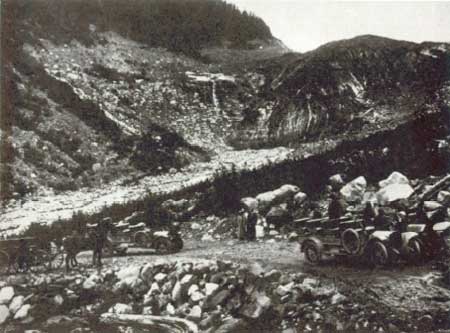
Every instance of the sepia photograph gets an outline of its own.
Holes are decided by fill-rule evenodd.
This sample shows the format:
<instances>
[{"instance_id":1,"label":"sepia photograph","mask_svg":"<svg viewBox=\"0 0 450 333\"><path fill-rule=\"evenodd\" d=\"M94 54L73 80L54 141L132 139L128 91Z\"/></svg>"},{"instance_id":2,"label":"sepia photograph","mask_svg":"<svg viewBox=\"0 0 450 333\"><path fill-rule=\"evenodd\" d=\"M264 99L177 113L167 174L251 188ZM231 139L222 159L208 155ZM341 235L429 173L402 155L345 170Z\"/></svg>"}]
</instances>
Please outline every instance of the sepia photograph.
<instances>
[{"instance_id":1,"label":"sepia photograph","mask_svg":"<svg viewBox=\"0 0 450 333\"><path fill-rule=\"evenodd\" d=\"M0 0L0 333L151 333L450 332L450 1L174 0Z\"/></svg>"}]
</instances>

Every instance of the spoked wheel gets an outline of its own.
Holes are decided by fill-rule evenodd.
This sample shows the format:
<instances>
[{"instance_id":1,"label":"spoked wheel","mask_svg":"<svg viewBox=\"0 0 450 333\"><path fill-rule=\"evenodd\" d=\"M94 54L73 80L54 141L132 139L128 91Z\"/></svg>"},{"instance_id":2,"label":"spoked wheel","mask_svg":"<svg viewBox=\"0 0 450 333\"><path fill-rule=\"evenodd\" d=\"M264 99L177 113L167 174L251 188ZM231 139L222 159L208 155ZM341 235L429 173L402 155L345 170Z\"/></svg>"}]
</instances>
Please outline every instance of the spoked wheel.
<instances>
[{"instance_id":1,"label":"spoked wheel","mask_svg":"<svg viewBox=\"0 0 450 333\"><path fill-rule=\"evenodd\" d=\"M112 257L114 254L114 246L111 242L107 242L102 250L104 256L107 257Z\"/></svg>"},{"instance_id":2,"label":"spoked wheel","mask_svg":"<svg viewBox=\"0 0 450 333\"><path fill-rule=\"evenodd\" d=\"M5 274L9 273L10 267L10 259L9 255L5 252L4 251L0 251L0 274Z\"/></svg>"},{"instance_id":3,"label":"spoked wheel","mask_svg":"<svg viewBox=\"0 0 450 333\"><path fill-rule=\"evenodd\" d=\"M307 241L303 246L303 251L308 262L315 265L319 263L322 259L322 255L321 251L318 246L314 243L310 241Z\"/></svg>"},{"instance_id":4,"label":"spoked wheel","mask_svg":"<svg viewBox=\"0 0 450 333\"><path fill-rule=\"evenodd\" d=\"M56 253L51 255L51 259L49 263L49 269L55 269L59 268L63 265L64 261L64 252L62 251L60 251Z\"/></svg>"},{"instance_id":5,"label":"spoked wheel","mask_svg":"<svg viewBox=\"0 0 450 333\"><path fill-rule=\"evenodd\" d=\"M342 242L342 245L345 251L350 254L358 254L361 249L362 244L360 236L356 230L349 228L351 229L346 229L342 234L341 238Z\"/></svg>"},{"instance_id":6,"label":"spoked wheel","mask_svg":"<svg viewBox=\"0 0 450 333\"><path fill-rule=\"evenodd\" d=\"M47 272L51 267L52 257L51 253L48 252L44 250L37 250L30 254L30 257L28 261L28 269L32 272L36 273L41 272Z\"/></svg>"},{"instance_id":7,"label":"spoked wheel","mask_svg":"<svg viewBox=\"0 0 450 333\"><path fill-rule=\"evenodd\" d=\"M171 240L172 244L172 246L171 247L173 252L177 252L181 250L182 249L184 245L183 240L179 237L177 237Z\"/></svg>"},{"instance_id":8,"label":"spoked wheel","mask_svg":"<svg viewBox=\"0 0 450 333\"><path fill-rule=\"evenodd\" d=\"M376 267L379 267L387 265L389 261L389 257L388 252L386 247L382 242L378 241L374 241L371 245L369 249L369 259L371 264Z\"/></svg>"},{"instance_id":9,"label":"spoked wheel","mask_svg":"<svg viewBox=\"0 0 450 333\"><path fill-rule=\"evenodd\" d=\"M172 246L171 241L167 238L158 238L155 242L155 248L159 254L165 254L170 253Z\"/></svg>"},{"instance_id":10,"label":"spoked wheel","mask_svg":"<svg viewBox=\"0 0 450 333\"><path fill-rule=\"evenodd\" d=\"M135 238L134 240L136 244L140 247L144 248L147 247L148 242L148 238L146 234L142 232L135 234Z\"/></svg>"},{"instance_id":11,"label":"spoked wheel","mask_svg":"<svg viewBox=\"0 0 450 333\"><path fill-rule=\"evenodd\" d=\"M407 255L409 263L418 264L422 263L423 259L423 256L422 245L418 239L412 239L408 242L407 247Z\"/></svg>"}]
</instances>

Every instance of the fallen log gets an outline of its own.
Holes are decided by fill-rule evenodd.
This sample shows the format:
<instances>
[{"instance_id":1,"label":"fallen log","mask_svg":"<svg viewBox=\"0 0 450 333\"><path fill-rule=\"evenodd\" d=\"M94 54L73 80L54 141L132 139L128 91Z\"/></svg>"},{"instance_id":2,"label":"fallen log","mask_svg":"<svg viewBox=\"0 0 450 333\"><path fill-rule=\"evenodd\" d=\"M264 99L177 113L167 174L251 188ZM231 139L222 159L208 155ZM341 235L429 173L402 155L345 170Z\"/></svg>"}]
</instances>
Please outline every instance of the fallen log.
<instances>
[{"instance_id":1,"label":"fallen log","mask_svg":"<svg viewBox=\"0 0 450 333\"><path fill-rule=\"evenodd\" d=\"M134 314L123 314L105 313L100 316L100 322L107 324L129 324L130 326L134 325L132 324L139 325L149 326L149 333L157 328L167 328L170 332L191 333L198 333L198 328L196 324L188 320L184 319L165 316L144 315Z\"/></svg>"},{"instance_id":2,"label":"fallen log","mask_svg":"<svg viewBox=\"0 0 450 333\"><path fill-rule=\"evenodd\" d=\"M448 185L450 185L450 175L447 175L439 181L437 182L433 185L427 190L421 194L417 196L417 201L412 205L411 209L416 208L419 202L427 200L432 197L438 192L444 188ZM416 194L417 194L416 190L412 195L412 196Z\"/></svg>"}]
</instances>

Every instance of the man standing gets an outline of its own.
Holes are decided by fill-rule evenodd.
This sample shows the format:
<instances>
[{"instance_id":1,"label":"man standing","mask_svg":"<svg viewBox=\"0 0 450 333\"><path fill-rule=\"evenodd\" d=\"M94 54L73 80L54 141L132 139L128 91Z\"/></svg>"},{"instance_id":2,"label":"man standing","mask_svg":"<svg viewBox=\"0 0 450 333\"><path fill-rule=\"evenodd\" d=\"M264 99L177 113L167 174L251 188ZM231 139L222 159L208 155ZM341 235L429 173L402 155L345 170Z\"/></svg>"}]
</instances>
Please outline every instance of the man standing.
<instances>
[{"instance_id":1,"label":"man standing","mask_svg":"<svg viewBox=\"0 0 450 333\"><path fill-rule=\"evenodd\" d=\"M246 213L244 208L241 208L237 217L238 238L240 240L245 240L247 231L246 228L246 224L247 218Z\"/></svg>"},{"instance_id":2,"label":"man standing","mask_svg":"<svg viewBox=\"0 0 450 333\"><path fill-rule=\"evenodd\" d=\"M256 211L254 210L253 210L248 214L247 223L247 240L252 241L256 240L256 226L258 219L258 215Z\"/></svg>"},{"instance_id":3,"label":"man standing","mask_svg":"<svg viewBox=\"0 0 450 333\"><path fill-rule=\"evenodd\" d=\"M364 207L362 219L363 218L364 227L372 226L373 225L373 221L376 215L373 207L371 202L366 202L365 209Z\"/></svg>"},{"instance_id":4,"label":"man standing","mask_svg":"<svg viewBox=\"0 0 450 333\"><path fill-rule=\"evenodd\" d=\"M339 198L338 194L336 193L332 193L330 197L331 197L331 201L328 207L328 214L330 219L338 219L345 214L345 206L343 202Z\"/></svg>"},{"instance_id":5,"label":"man standing","mask_svg":"<svg viewBox=\"0 0 450 333\"><path fill-rule=\"evenodd\" d=\"M107 240L108 232L110 228L110 224L111 218L107 217L98 223L95 229L94 234L94 238L93 261L93 265L102 266L102 252Z\"/></svg>"}]
</instances>

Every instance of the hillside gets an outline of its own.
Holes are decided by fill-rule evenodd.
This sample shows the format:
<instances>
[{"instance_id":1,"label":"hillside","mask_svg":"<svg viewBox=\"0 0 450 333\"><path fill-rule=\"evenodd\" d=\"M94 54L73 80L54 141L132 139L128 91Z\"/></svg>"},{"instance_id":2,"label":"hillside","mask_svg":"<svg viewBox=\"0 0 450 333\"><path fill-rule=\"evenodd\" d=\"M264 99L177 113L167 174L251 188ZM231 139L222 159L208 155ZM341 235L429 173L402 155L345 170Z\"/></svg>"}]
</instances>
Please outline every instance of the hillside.
<instances>
[{"instance_id":1,"label":"hillside","mask_svg":"<svg viewBox=\"0 0 450 333\"><path fill-rule=\"evenodd\" d=\"M158 174L181 168L193 162L205 162L219 152L232 149L224 140L233 131L232 127L242 119L241 111L255 88L250 84L252 73L237 71L223 73L220 63L208 64L206 58L213 62L214 52L225 47L235 54L241 52L245 57L259 54L262 58L272 57L286 51L282 43L273 39L267 26L259 19L220 1L194 1L189 3L172 1L133 1L124 6L122 2L73 0L67 1L4 1L3 57L4 88L2 95L10 97L2 107L2 198L19 197L32 192L50 190L59 192L87 187L97 187L112 181L136 179L151 174ZM243 26L250 31L245 37L236 34ZM193 37L200 35L209 37L203 41ZM210 20L198 24L200 16ZM178 44L174 44L173 36L177 36Z\"/></svg>"},{"instance_id":2,"label":"hillside","mask_svg":"<svg viewBox=\"0 0 450 333\"><path fill-rule=\"evenodd\" d=\"M259 101L252 110L248 110L242 131L237 134L235 142L259 146L265 141L268 145L283 144L293 144L318 138L381 129L391 124L400 122L427 111L439 110L444 105L449 106L448 89L450 82L450 45L443 43L428 43L418 44L400 41L374 36L362 36L351 39L329 43L313 51L304 54L291 56L285 59L285 65L272 81L266 85L265 96L270 96L270 102L263 100Z\"/></svg>"}]
</instances>

